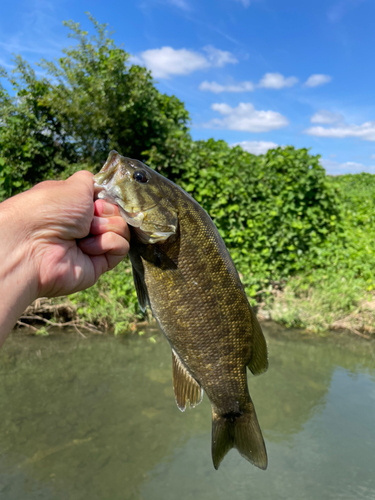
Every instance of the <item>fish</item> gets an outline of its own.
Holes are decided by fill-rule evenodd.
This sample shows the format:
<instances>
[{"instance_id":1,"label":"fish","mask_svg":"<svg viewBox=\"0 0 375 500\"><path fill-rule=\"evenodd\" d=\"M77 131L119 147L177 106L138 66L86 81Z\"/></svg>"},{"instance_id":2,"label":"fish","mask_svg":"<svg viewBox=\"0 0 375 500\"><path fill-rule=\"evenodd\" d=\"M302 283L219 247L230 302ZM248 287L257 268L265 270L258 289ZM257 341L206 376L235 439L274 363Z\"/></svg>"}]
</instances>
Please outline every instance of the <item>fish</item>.
<instances>
[{"instance_id":1,"label":"fish","mask_svg":"<svg viewBox=\"0 0 375 500\"><path fill-rule=\"evenodd\" d=\"M212 406L212 460L216 471L229 449L236 448L245 459L264 471L267 467L267 452L247 383L247 367L255 376L264 372L268 369L267 345L260 325L249 303L237 271L223 240L209 215L190 195L177 185L140 161L121 156L117 151L111 151L102 169L94 176L96 197L107 200L118 205L122 215L129 225L131 233L129 257L132 265L134 283L140 307L144 312L148 306L170 345L172 352L173 387L178 408L183 411L188 407L194 407L202 401L204 391Z\"/></svg>"}]
</instances>

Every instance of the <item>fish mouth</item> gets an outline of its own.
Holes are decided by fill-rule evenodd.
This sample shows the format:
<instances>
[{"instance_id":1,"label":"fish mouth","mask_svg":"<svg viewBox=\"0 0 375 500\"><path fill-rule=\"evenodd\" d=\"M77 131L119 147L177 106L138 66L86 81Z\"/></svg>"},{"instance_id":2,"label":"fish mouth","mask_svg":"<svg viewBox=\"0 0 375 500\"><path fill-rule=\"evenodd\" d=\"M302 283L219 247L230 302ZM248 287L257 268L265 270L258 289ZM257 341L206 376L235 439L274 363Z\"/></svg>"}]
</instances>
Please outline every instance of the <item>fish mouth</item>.
<instances>
[{"instance_id":1,"label":"fish mouth","mask_svg":"<svg viewBox=\"0 0 375 500\"><path fill-rule=\"evenodd\" d=\"M134 227L140 227L144 219L144 213L140 207L131 207L130 211L125 202L121 198L113 196L108 192L104 186L99 184L94 180L94 200L101 199L105 200L109 202L118 206L120 211L121 216L123 217L128 224Z\"/></svg>"}]
</instances>

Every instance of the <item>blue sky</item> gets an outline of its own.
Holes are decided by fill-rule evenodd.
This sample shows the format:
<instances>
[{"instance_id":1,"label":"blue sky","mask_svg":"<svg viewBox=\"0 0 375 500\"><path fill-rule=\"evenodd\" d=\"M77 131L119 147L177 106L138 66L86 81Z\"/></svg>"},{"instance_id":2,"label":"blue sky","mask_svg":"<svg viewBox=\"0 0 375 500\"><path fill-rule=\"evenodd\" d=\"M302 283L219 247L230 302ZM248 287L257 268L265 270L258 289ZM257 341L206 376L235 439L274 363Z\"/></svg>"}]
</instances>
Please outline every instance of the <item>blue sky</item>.
<instances>
[{"instance_id":1,"label":"blue sky","mask_svg":"<svg viewBox=\"0 0 375 500\"><path fill-rule=\"evenodd\" d=\"M19 53L32 63L43 57L50 59L59 56L63 47L71 43L67 38L67 29L62 26L62 20L73 19L89 30L93 30L84 13L89 10L100 23L107 23L115 30L114 39L133 55L135 61L151 69L160 91L178 96L184 102L191 115L191 131L194 139L224 139L230 144L240 143L245 149L258 154L275 145L288 145L311 148L312 154L320 154L327 172L333 174L367 171L375 174L375 67L372 62L375 46L375 0L199 0L92 0L88 2L80 0L4 0L1 7L0 30L0 64L10 69L12 65L12 54Z\"/></svg>"}]
</instances>

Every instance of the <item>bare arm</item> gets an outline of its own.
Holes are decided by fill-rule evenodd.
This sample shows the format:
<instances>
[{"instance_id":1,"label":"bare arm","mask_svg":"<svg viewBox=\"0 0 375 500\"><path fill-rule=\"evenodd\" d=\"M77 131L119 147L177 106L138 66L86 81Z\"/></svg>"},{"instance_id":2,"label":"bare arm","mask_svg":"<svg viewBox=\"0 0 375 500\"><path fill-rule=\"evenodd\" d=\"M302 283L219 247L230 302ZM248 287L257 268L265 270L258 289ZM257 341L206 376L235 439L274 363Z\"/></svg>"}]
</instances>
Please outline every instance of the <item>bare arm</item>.
<instances>
[{"instance_id":1,"label":"bare arm","mask_svg":"<svg viewBox=\"0 0 375 500\"><path fill-rule=\"evenodd\" d=\"M30 190L7 200L0 205L0 347L19 317L29 304L38 297L52 297L69 294L90 287L96 282L100 275L116 266L128 252L130 235L126 222L121 218L118 208L102 200L93 201L94 192L92 176L89 172L80 171L65 181L49 181L41 183Z\"/></svg>"}]
</instances>

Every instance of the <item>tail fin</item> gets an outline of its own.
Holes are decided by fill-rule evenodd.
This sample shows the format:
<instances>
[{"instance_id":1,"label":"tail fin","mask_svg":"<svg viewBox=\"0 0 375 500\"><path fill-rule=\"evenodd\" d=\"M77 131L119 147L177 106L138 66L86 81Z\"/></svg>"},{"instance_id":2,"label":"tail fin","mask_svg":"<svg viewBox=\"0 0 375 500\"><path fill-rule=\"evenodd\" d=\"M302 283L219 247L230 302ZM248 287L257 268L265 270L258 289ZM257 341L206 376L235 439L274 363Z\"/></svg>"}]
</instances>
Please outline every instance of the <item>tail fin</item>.
<instances>
[{"instance_id":1,"label":"tail fin","mask_svg":"<svg viewBox=\"0 0 375 500\"><path fill-rule=\"evenodd\" d=\"M221 462L230 449L236 448L243 457L254 465L264 470L267 468L267 455L265 446L261 431L253 405L249 406L244 413L232 413L224 415L217 414L213 408L212 433L212 458L215 469L217 470Z\"/></svg>"}]
</instances>

